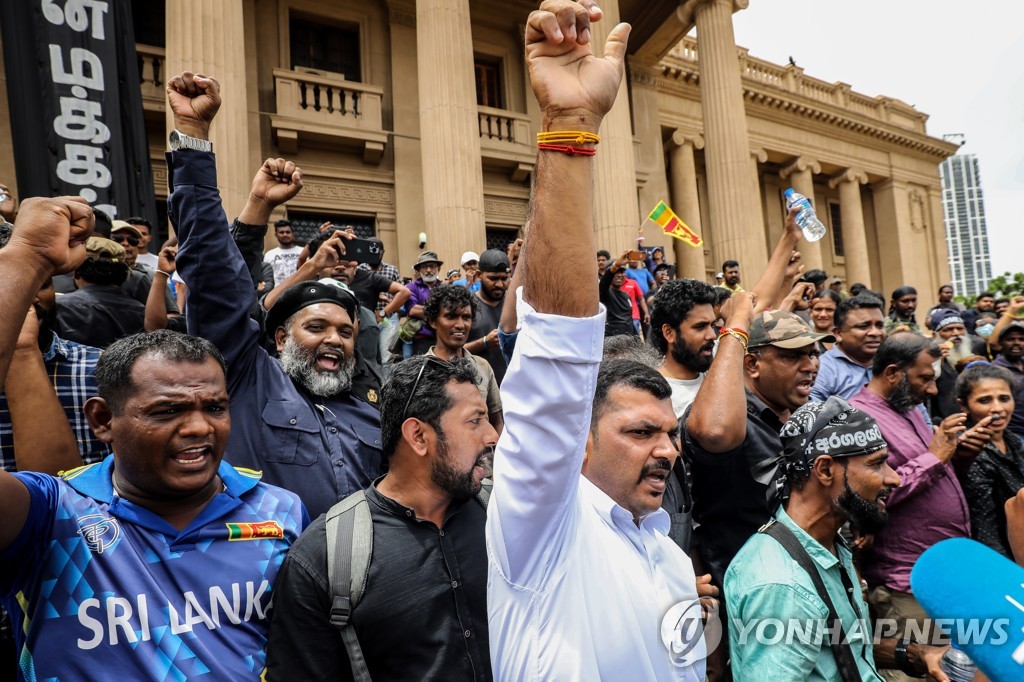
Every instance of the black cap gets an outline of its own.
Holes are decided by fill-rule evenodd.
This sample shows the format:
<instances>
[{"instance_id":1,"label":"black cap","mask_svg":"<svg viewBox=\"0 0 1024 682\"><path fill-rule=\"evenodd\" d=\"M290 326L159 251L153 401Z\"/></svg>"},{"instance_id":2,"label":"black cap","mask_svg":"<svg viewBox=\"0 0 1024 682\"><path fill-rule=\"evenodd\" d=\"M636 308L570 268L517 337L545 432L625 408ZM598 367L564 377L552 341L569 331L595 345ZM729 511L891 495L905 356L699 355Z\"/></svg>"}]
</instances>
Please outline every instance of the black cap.
<instances>
[{"instance_id":1,"label":"black cap","mask_svg":"<svg viewBox=\"0 0 1024 682\"><path fill-rule=\"evenodd\" d=\"M358 302L351 293L335 285L321 283L314 281L308 281L291 286L281 295L268 312L265 321L265 328L269 336L273 337L277 328L283 325L288 318L303 308L319 303L331 303L341 306L349 315L353 322L358 322Z\"/></svg>"},{"instance_id":2,"label":"black cap","mask_svg":"<svg viewBox=\"0 0 1024 682\"><path fill-rule=\"evenodd\" d=\"M506 253L498 249L489 249L480 254L479 262L479 269L482 272L499 273L506 273L510 272L510 262Z\"/></svg>"}]
</instances>

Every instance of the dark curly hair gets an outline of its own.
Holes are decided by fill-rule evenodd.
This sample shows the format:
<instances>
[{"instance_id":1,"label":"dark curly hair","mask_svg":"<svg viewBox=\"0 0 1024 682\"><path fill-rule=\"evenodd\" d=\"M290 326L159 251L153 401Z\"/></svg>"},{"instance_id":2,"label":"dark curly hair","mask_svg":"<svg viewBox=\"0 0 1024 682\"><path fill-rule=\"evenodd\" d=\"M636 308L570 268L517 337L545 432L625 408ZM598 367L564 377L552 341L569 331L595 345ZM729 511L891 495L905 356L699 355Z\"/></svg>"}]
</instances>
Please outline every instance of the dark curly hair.
<instances>
[{"instance_id":1,"label":"dark curly hair","mask_svg":"<svg viewBox=\"0 0 1024 682\"><path fill-rule=\"evenodd\" d=\"M696 305L715 305L717 297L713 286L693 278L668 281L659 288L652 301L651 318L652 340L659 351L664 355L668 350L668 343L662 332L663 325L667 324L676 330Z\"/></svg>"},{"instance_id":2,"label":"dark curly hair","mask_svg":"<svg viewBox=\"0 0 1024 682\"><path fill-rule=\"evenodd\" d=\"M76 275L93 284L102 284L120 286L126 281L130 273L129 267L126 263L100 259L101 260L86 259L76 271Z\"/></svg>"},{"instance_id":3,"label":"dark curly hair","mask_svg":"<svg viewBox=\"0 0 1024 682\"><path fill-rule=\"evenodd\" d=\"M467 288L460 285L446 284L434 288L424 304L424 321L431 326L447 310L459 310L469 306L475 319L477 311L476 297L471 294Z\"/></svg>"}]
</instances>

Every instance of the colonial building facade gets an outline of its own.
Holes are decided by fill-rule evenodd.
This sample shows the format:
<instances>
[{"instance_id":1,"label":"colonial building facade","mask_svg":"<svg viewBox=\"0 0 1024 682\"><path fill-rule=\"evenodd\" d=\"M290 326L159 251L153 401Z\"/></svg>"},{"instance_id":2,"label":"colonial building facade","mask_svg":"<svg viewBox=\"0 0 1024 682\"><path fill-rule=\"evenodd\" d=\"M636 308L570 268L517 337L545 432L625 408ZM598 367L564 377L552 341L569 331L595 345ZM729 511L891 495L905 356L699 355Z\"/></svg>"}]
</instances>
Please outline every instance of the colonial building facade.
<instances>
[{"instance_id":1,"label":"colonial building facade","mask_svg":"<svg viewBox=\"0 0 1024 682\"><path fill-rule=\"evenodd\" d=\"M422 239L454 268L462 251L506 246L525 223L540 115L524 69L522 35L533 1L407 0L149 0L133 2L140 70L156 194L163 201L167 191L163 155L170 120L165 110L163 82L187 67L219 78L225 100L213 133L222 193L229 217L241 210L253 172L267 156L285 156L304 168L305 190L282 212L307 236L325 219L383 239L389 260L409 276ZM821 242L802 245L804 263L887 292L906 282L918 287L926 304L949 278L939 166L957 147L927 134L926 115L894 98L861 94L845 83L826 83L794 67L759 60L735 45L731 16L748 5L740 0L602 0L606 20L593 31L598 46L619 19L633 24L627 72L616 106L604 122L597 160L597 235L599 245L617 253L630 247L646 214L663 198L706 242L700 249L667 238L648 222L644 246L664 245L683 275L710 279L725 259L737 258L751 283L764 264L784 224L783 190L790 187L811 198L830 232ZM14 168L5 96L0 103L0 164Z\"/></svg>"}]
</instances>

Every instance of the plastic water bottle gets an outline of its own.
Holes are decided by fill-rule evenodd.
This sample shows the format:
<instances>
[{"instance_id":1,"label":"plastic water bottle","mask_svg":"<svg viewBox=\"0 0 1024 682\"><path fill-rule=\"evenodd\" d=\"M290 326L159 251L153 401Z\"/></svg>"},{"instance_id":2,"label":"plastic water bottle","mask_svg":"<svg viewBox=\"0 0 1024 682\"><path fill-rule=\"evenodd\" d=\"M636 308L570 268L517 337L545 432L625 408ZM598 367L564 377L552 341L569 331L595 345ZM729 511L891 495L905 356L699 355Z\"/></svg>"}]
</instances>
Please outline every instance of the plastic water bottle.
<instances>
[{"instance_id":1,"label":"plastic water bottle","mask_svg":"<svg viewBox=\"0 0 1024 682\"><path fill-rule=\"evenodd\" d=\"M791 188L785 191L786 206L788 211L795 207L800 209L795 219L797 223L801 228L807 241L816 242L826 235L826 229L822 222L817 218L815 211L808 199Z\"/></svg>"},{"instance_id":2,"label":"plastic water bottle","mask_svg":"<svg viewBox=\"0 0 1024 682\"><path fill-rule=\"evenodd\" d=\"M949 678L951 682L969 682L975 679L977 668L968 656L963 652L952 646L943 656L940 662L940 667L946 674Z\"/></svg>"}]
</instances>

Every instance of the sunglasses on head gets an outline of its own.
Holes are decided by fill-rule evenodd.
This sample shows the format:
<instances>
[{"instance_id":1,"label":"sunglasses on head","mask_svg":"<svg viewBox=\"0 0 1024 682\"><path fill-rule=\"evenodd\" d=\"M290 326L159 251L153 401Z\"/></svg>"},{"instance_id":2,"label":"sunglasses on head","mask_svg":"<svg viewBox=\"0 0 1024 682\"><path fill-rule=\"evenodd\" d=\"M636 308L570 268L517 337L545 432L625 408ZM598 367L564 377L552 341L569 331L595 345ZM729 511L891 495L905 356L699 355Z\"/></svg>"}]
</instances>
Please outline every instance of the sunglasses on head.
<instances>
[{"instance_id":1,"label":"sunglasses on head","mask_svg":"<svg viewBox=\"0 0 1024 682\"><path fill-rule=\"evenodd\" d=\"M433 365L439 367L448 367L449 363L434 356L430 355L425 355L423 364L422 364L409 394L402 413L402 423L408 418L408 410L414 395L423 376L425 368L429 365Z\"/></svg>"},{"instance_id":2,"label":"sunglasses on head","mask_svg":"<svg viewBox=\"0 0 1024 682\"><path fill-rule=\"evenodd\" d=\"M126 242L130 245L135 247L139 246L140 242L139 238L134 236L113 234L112 238L116 243L122 244Z\"/></svg>"}]
</instances>

